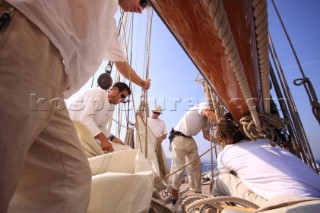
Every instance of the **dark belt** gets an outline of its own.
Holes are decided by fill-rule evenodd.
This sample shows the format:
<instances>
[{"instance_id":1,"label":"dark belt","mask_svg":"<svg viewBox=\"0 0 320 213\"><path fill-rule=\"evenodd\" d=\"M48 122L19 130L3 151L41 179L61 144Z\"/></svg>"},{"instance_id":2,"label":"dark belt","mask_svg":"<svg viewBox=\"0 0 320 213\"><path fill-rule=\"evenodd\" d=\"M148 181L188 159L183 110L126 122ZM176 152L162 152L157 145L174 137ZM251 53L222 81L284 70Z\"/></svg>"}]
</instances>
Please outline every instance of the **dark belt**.
<instances>
[{"instance_id":1,"label":"dark belt","mask_svg":"<svg viewBox=\"0 0 320 213\"><path fill-rule=\"evenodd\" d=\"M175 136L182 136L188 138L192 138L192 136L187 136L182 133L183 132L178 131L174 131L173 134Z\"/></svg>"},{"instance_id":2,"label":"dark belt","mask_svg":"<svg viewBox=\"0 0 320 213\"><path fill-rule=\"evenodd\" d=\"M191 136L187 136L182 133L183 132L176 131L172 128L169 134L169 138L168 136L170 143L171 146L171 143L173 140L175 136L182 136L188 138L193 138Z\"/></svg>"}]
</instances>

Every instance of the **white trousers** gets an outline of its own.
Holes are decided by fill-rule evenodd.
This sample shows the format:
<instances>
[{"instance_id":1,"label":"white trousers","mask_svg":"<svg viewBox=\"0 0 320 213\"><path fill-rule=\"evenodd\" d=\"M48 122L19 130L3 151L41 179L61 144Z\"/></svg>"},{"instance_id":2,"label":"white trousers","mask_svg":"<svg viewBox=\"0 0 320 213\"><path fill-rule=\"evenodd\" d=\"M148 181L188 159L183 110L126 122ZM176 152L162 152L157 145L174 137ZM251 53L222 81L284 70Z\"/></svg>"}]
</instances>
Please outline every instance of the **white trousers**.
<instances>
[{"instance_id":1,"label":"white trousers","mask_svg":"<svg viewBox=\"0 0 320 213\"><path fill-rule=\"evenodd\" d=\"M242 198L244 199L252 202L259 206L262 206L266 204L267 200L253 192L236 176L230 173L220 173L215 179L213 186L212 192L213 196L230 196Z\"/></svg>"},{"instance_id":2,"label":"white trousers","mask_svg":"<svg viewBox=\"0 0 320 213\"><path fill-rule=\"evenodd\" d=\"M196 192L201 192L201 162L199 158L198 149L196 142L193 138L188 138L181 136L175 136L172 142L172 154L171 169L170 174L176 171L184 166L188 163L194 161L194 162L190 164L187 168L187 172L190 179L190 190ZM184 172L184 169L170 176L169 181L169 186L176 190L179 190L182 180Z\"/></svg>"},{"instance_id":3,"label":"white trousers","mask_svg":"<svg viewBox=\"0 0 320 213\"><path fill-rule=\"evenodd\" d=\"M17 10L8 25L0 31L0 157L0 212L24 212L40 213L45 212L57 212L61 213L86 212L90 194L91 178L91 171L86 157L64 104L63 92L67 89L67 82L60 53L43 33ZM10 6L4 1L0 0L0 9L1 13Z\"/></svg>"}]
</instances>

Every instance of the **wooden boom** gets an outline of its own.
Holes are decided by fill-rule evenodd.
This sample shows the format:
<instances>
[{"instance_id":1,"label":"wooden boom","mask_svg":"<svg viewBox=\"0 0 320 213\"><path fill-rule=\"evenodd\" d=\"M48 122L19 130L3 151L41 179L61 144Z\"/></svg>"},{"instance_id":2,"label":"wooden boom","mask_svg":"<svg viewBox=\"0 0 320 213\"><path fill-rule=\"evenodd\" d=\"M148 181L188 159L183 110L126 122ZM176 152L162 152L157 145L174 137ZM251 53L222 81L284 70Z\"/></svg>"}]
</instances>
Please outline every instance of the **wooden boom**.
<instances>
[{"instance_id":1,"label":"wooden boom","mask_svg":"<svg viewBox=\"0 0 320 213\"><path fill-rule=\"evenodd\" d=\"M202 0L150 0L153 7L193 62L218 95L225 106L236 119L240 119L243 116L249 114L249 110L247 106L246 101L241 92L238 82L226 55L220 39L209 14L209 10ZM256 42L252 3L251 0L223 0L224 9L225 9L233 35L246 75L248 83L258 111L262 111L262 98Z\"/></svg>"}]
</instances>

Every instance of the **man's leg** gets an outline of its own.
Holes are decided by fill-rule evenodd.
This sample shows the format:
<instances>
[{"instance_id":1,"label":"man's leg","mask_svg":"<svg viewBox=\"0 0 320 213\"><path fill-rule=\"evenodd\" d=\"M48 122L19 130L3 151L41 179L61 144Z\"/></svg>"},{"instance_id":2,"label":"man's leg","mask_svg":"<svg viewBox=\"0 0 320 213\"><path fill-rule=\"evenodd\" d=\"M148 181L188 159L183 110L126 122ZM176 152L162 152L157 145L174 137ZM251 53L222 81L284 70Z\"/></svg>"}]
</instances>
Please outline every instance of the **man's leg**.
<instances>
[{"instance_id":1,"label":"man's leg","mask_svg":"<svg viewBox=\"0 0 320 213\"><path fill-rule=\"evenodd\" d=\"M221 173L223 174L219 174L217 178L215 179L212 191L213 196L232 196L242 198L246 200L250 201L260 206L264 205L267 201L267 200L256 194L247 187L239 178L234 175L230 173Z\"/></svg>"},{"instance_id":2,"label":"man's leg","mask_svg":"<svg viewBox=\"0 0 320 213\"><path fill-rule=\"evenodd\" d=\"M184 169L180 170L177 173L176 171L185 165L185 150L184 145L185 145L184 141L184 137L180 136L176 136L172 142L172 154L171 169L170 173L175 173L169 177L169 187L170 187L172 191L172 195L174 199L177 199L179 190L181 184L184 171Z\"/></svg>"},{"instance_id":3,"label":"man's leg","mask_svg":"<svg viewBox=\"0 0 320 213\"><path fill-rule=\"evenodd\" d=\"M33 143L40 140L46 132L51 130L47 129L48 125L52 125L51 120L56 120L55 111L64 100L62 94L67 87L62 60L59 52L42 32L28 20L16 10L14 15L8 25L0 31L0 97L1 101L0 108L0 174L0 212L6 212L11 198L15 192L22 170L24 171L22 177L27 179L28 175L43 174L37 165L29 170L23 169L25 162L27 158L26 166L31 159L28 152L33 150ZM88 164L82 156L82 152L78 150L71 155L79 154L81 161L78 165L73 165L75 170L80 169L88 180L81 184L90 185ZM69 179L68 171L63 175L53 175L59 180L67 185L72 184L73 178ZM33 193L37 192L39 188L50 188L57 185L47 182L46 186L39 185L33 189ZM10 6L5 2L0 0L0 7L2 11ZM89 192L81 195L85 204L89 196ZM65 199L64 202L71 207L72 199ZM64 127L65 122L57 122L53 125ZM55 148L56 155L63 156L63 153L59 153L61 149ZM79 141L71 137L70 141L77 145ZM58 136L65 137L65 135L58 133ZM43 153L34 152L36 154L43 155ZM47 207L46 212L51 211ZM50 165L55 168L57 165ZM56 163L61 165L61 161ZM60 188L55 188L55 190L60 190ZM43 197L48 196L44 193ZM57 174L61 173L57 170Z\"/></svg>"},{"instance_id":4,"label":"man's leg","mask_svg":"<svg viewBox=\"0 0 320 213\"><path fill-rule=\"evenodd\" d=\"M191 139L186 139L186 144L188 148L187 156L186 157L189 163L190 162L194 161L188 166L188 170L186 170L190 173L188 175L190 178L190 191L197 192L201 193L201 161L199 157L197 144L196 143L193 138L189 138Z\"/></svg>"},{"instance_id":5,"label":"man's leg","mask_svg":"<svg viewBox=\"0 0 320 213\"><path fill-rule=\"evenodd\" d=\"M73 125L69 118L67 110L55 112L53 117L46 127L31 146L14 196L10 203L9 212L46 212L50 210L50 212L77 212L81 213L86 212L87 206L89 202L89 198L91 183L91 172L89 169L88 161L79 142Z\"/></svg>"}]
</instances>

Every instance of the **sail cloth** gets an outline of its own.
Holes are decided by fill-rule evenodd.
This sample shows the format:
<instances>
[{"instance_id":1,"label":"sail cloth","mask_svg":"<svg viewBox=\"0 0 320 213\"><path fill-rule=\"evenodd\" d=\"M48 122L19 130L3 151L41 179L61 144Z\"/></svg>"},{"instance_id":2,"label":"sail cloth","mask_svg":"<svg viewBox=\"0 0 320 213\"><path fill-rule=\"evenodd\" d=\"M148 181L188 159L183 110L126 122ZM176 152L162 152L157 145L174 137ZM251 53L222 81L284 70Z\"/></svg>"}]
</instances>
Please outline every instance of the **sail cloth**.
<instances>
[{"instance_id":1,"label":"sail cloth","mask_svg":"<svg viewBox=\"0 0 320 213\"><path fill-rule=\"evenodd\" d=\"M120 213L140 212L148 210L150 205L152 194L154 189L153 187L155 172L152 166L139 150L135 150L128 146L115 143L112 144L115 151L113 153L105 154L86 126L79 122L74 121L74 125L81 143L88 158L92 174L92 179L91 194L87 213L105 213L122 212Z\"/></svg>"},{"instance_id":2,"label":"sail cloth","mask_svg":"<svg viewBox=\"0 0 320 213\"><path fill-rule=\"evenodd\" d=\"M157 190L154 195L162 190L166 189L166 180L161 180L159 166L157 157L156 152L154 146L151 142L152 133L151 132L149 128L146 128L146 123L144 122L141 114L137 113L136 116L136 149L137 149L142 152L144 156L146 156L146 157L152 166L156 173L154 179L155 183L154 188ZM147 152L147 157L146 155L145 152L146 154Z\"/></svg>"},{"instance_id":3,"label":"sail cloth","mask_svg":"<svg viewBox=\"0 0 320 213\"><path fill-rule=\"evenodd\" d=\"M134 149L135 148L134 143L134 129L132 128L127 128L126 136L125 137L125 141L124 143L130 147Z\"/></svg>"},{"instance_id":4,"label":"sail cloth","mask_svg":"<svg viewBox=\"0 0 320 213\"><path fill-rule=\"evenodd\" d=\"M82 146L84 149L85 153L87 157L91 157L104 154L103 150L101 148L95 140L92 134L86 126L85 126L81 123L77 121L73 121L73 123L77 132L79 138Z\"/></svg>"},{"instance_id":5,"label":"sail cloth","mask_svg":"<svg viewBox=\"0 0 320 213\"><path fill-rule=\"evenodd\" d=\"M169 171L165 154L162 147L162 137L158 137L157 139L156 137L156 153L157 159L159 166L160 177L162 178L168 175L169 173ZM167 181L167 180L168 179L164 180Z\"/></svg>"},{"instance_id":6,"label":"sail cloth","mask_svg":"<svg viewBox=\"0 0 320 213\"><path fill-rule=\"evenodd\" d=\"M90 213L110 213L119 212L123 213L140 212L147 212L150 206L152 194L154 175L154 170L150 164L140 151L131 149L98 156L97 157L89 158L89 161L92 173L92 183L90 200L87 212Z\"/></svg>"},{"instance_id":7,"label":"sail cloth","mask_svg":"<svg viewBox=\"0 0 320 213\"><path fill-rule=\"evenodd\" d=\"M143 119L141 114L137 112L136 117L136 149L140 150L146 157L151 163L158 174L160 175L159 166L154 146L151 142L151 138L152 136L150 131L149 128L146 128L146 124Z\"/></svg>"},{"instance_id":8,"label":"sail cloth","mask_svg":"<svg viewBox=\"0 0 320 213\"><path fill-rule=\"evenodd\" d=\"M80 122L76 121L73 121L73 123L77 132L79 138L82 146L86 155L88 158L96 156L101 155L108 153L109 152L105 152L101 149L101 145L96 141L91 133L87 127ZM118 151L132 149L128 146L115 143L112 143L112 145L114 149L114 151Z\"/></svg>"}]
</instances>

